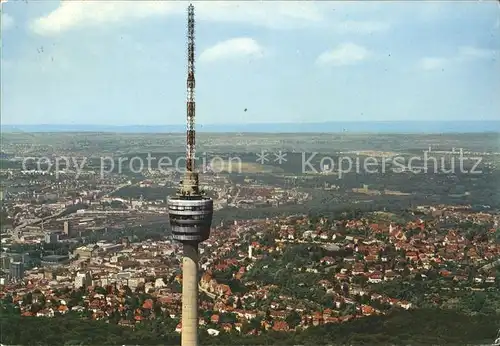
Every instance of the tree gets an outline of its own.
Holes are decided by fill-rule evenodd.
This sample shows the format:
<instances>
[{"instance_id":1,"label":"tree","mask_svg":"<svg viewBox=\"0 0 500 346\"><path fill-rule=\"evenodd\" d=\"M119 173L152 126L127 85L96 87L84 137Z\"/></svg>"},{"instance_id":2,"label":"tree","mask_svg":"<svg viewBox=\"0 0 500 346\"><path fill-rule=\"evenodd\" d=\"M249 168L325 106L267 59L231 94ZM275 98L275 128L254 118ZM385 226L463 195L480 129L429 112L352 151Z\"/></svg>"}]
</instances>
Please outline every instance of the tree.
<instances>
[{"instance_id":1,"label":"tree","mask_svg":"<svg viewBox=\"0 0 500 346\"><path fill-rule=\"evenodd\" d=\"M358 276L354 276L352 280L353 283L362 286L360 287L365 287L367 282L368 282L368 278L366 276L362 275L356 275Z\"/></svg>"},{"instance_id":2,"label":"tree","mask_svg":"<svg viewBox=\"0 0 500 346\"><path fill-rule=\"evenodd\" d=\"M131 296L133 293L129 286L127 285L124 286L125 293L127 296Z\"/></svg>"},{"instance_id":3,"label":"tree","mask_svg":"<svg viewBox=\"0 0 500 346\"><path fill-rule=\"evenodd\" d=\"M242 324L241 328L241 332L244 336L245 335L251 331L252 329L250 323L246 321L245 320Z\"/></svg>"},{"instance_id":4,"label":"tree","mask_svg":"<svg viewBox=\"0 0 500 346\"><path fill-rule=\"evenodd\" d=\"M224 313L220 315L220 322L223 323L233 323L237 322L237 316L233 313Z\"/></svg>"},{"instance_id":5,"label":"tree","mask_svg":"<svg viewBox=\"0 0 500 346\"><path fill-rule=\"evenodd\" d=\"M356 314L357 310L356 309L356 305L354 304L347 304L343 312L344 315L352 315Z\"/></svg>"},{"instance_id":6,"label":"tree","mask_svg":"<svg viewBox=\"0 0 500 346\"><path fill-rule=\"evenodd\" d=\"M29 305L33 303L33 297L31 292L27 293L24 297L23 295L22 303L24 306Z\"/></svg>"},{"instance_id":7,"label":"tree","mask_svg":"<svg viewBox=\"0 0 500 346\"><path fill-rule=\"evenodd\" d=\"M121 317L120 313L116 310L115 311L114 309L109 317L110 324L111 323L117 324L120 321Z\"/></svg>"},{"instance_id":8,"label":"tree","mask_svg":"<svg viewBox=\"0 0 500 346\"><path fill-rule=\"evenodd\" d=\"M131 311L130 309L126 311L126 319L130 321L133 321L135 316L134 317L134 313L132 309Z\"/></svg>"},{"instance_id":9,"label":"tree","mask_svg":"<svg viewBox=\"0 0 500 346\"><path fill-rule=\"evenodd\" d=\"M154 302L153 310L157 318L162 316L163 314L162 307L161 309L161 305L156 299Z\"/></svg>"},{"instance_id":10,"label":"tree","mask_svg":"<svg viewBox=\"0 0 500 346\"><path fill-rule=\"evenodd\" d=\"M200 333L200 345L298 345L313 346L325 344L326 339L329 344L336 345L435 344L439 345L482 344L492 340L498 329L498 314L487 314L465 315L455 311L440 309L418 309L411 311L393 311L386 315L366 317L340 324L328 324L293 333L266 332L259 336L236 335L223 333L215 337L209 336L205 333ZM0 317L1 326L0 343L12 345L90 345L135 345L180 344L180 336L173 332L174 325L159 320L142 322L135 328L122 327L105 321L90 321L64 316L52 318L34 317L22 317L18 314L8 314L1 312ZM250 329L260 329L260 318L249 321ZM178 323L172 319L173 324Z\"/></svg>"},{"instance_id":11,"label":"tree","mask_svg":"<svg viewBox=\"0 0 500 346\"><path fill-rule=\"evenodd\" d=\"M477 312L480 312L483 308L485 304L486 300L486 294L483 292L475 292L473 300L473 310Z\"/></svg>"},{"instance_id":12,"label":"tree","mask_svg":"<svg viewBox=\"0 0 500 346\"><path fill-rule=\"evenodd\" d=\"M6 304L11 304L13 303L13 299L11 294L7 294L3 297L2 302Z\"/></svg>"},{"instance_id":13,"label":"tree","mask_svg":"<svg viewBox=\"0 0 500 346\"><path fill-rule=\"evenodd\" d=\"M251 329L261 330L262 326L261 328L262 319L261 317L258 317L251 319L249 322Z\"/></svg>"},{"instance_id":14,"label":"tree","mask_svg":"<svg viewBox=\"0 0 500 346\"><path fill-rule=\"evenodd\" d=\"M100 286L99 286L95 288L95 292L102 295L106 295L107 293L106 289Z\"/></svg>"},{"instance_id":15,"label":"tree","mask_svg":"<svg viewBox=\"0 0 500 346\"><path fill-rule=\"evenodd\" d=\"M296 328L300 323L301 321L302 320L300 315L294 310L287 316L285 320L292 329Z\"/></svg>"}]
</instances>

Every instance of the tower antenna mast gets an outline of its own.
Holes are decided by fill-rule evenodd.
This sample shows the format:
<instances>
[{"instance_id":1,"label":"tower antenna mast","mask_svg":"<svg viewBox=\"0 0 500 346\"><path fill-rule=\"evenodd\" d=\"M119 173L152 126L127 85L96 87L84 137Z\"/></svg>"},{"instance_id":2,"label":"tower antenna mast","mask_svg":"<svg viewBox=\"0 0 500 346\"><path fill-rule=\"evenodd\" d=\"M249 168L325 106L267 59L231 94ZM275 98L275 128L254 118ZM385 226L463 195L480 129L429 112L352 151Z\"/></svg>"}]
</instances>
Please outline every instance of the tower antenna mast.
<instances>
[{"instance_id":1,"label":"tower antenna mast","mask_svg":"<svg viewBox=\"0 0 500 346\"><path fill-rule=\"evenodd\" d=\"M186 172L194 172L195 167L195 90L195 24L194 7L191 3L188 8L187 39L187 136L186 159Z\"/></svg>"}]
</instances>

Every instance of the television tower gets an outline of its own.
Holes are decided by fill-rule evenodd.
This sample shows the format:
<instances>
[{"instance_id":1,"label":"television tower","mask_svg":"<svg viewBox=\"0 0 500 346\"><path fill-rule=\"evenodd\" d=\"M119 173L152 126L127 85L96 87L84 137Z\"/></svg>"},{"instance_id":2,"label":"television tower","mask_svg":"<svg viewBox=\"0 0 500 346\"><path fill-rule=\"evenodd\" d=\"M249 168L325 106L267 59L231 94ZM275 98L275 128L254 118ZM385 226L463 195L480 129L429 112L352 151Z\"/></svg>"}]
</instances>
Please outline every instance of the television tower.
<instances>
[{"instance_id":1,"label":"television tower","mask_svg":"<svg viewBox=\"0 0 500 346\"><path fill-rule=\"evenodd\" d=\"M182 179L176 196L167 200L168 210L173 239L183 243L182 282L182 324L181 346L198 346L198 244L209 238L213 212L213 200L202 193L199 188L198 174L195 170L195 74L194 60L195 52L195 28L194 7L191 3L188 8L187 43L187 136L186 159L186 170Z\"/></svg>"}]
</instances>

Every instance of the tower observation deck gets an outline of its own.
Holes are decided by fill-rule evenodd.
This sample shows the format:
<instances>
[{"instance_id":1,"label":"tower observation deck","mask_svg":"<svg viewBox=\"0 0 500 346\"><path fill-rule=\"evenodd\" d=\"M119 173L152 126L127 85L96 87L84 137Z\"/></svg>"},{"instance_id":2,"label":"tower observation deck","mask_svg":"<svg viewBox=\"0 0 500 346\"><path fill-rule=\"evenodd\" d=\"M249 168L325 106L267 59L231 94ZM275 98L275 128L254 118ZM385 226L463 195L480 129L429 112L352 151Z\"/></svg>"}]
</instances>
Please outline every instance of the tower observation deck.
<instances>
[{"instance_id":1,"label":"tower observation deck","mask_svg":"<svg viewBox=\"0 0 500 346\"><path fill-rule=\"evenodd\" d=\"M187 124L186 169L176 195L167 199L169 218L173 239L183 244L182 281L182 295L181 346L198 346L198 244L209 238L213 212L213 200L202 193L199 188L199 177L195 169L195 70L194 66L195 58L195 30L194 7L191 3L188 8L187 49L188 66L187 71Z\"/></svg>"}]
</instances>

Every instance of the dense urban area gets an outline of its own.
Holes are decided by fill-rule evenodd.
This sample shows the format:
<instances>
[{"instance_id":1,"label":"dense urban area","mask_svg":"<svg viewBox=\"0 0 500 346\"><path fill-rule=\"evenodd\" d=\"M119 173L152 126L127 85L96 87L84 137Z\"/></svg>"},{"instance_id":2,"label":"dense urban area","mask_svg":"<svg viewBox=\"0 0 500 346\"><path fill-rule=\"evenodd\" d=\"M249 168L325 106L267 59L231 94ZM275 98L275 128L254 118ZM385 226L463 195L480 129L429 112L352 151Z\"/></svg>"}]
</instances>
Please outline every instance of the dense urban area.
<instances>
[{"instance_id":1,"label":"dense urban area","mask_svg":"<svg viewBox=\"0 0 500 346\"><path fill-rule=\"evenodd\" d=\"M340 134L200 134L198 142L200 178L205 192L215 200L211 237L200 245L200 303L199 324L201 344L309 344L492 344L500 327L500 207L498 135L368 135L344 133ZM182 280L180 244L172 241L165 199L175 193L180 175L174 164L183 154L183 134L5 133L2 137L1 178L1 217L2 239L0 291L2 344L179 344ZM376 172L344 167L335 163L351 160L363 165L369 161ZM395 158L414 163L412 167L398 165ZM161 157L170 163L166 169L157 164ZM137 167L137 163L150 162L148 167Z\"/></svg>"}]
</instances>

